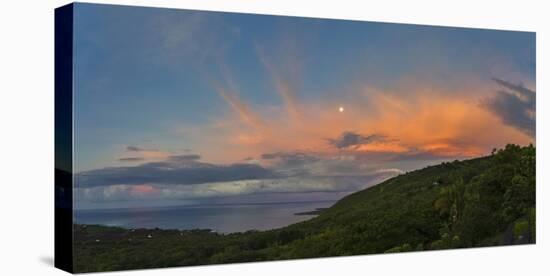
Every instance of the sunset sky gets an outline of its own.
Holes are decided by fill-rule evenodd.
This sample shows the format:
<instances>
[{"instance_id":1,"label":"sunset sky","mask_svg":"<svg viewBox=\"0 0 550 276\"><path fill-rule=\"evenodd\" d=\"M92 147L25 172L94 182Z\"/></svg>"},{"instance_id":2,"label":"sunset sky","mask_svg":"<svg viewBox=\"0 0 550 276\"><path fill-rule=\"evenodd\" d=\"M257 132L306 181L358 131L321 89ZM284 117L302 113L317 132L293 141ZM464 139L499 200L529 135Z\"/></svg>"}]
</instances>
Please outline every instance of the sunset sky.
<instances>
[{"instance_id":1,"label":"sunset sky","mask_svg":"<svg viewBox=\"0 0 550 276\"><path fill-rule=\"evenodd\" d=\"M508 143L535 144L535 33L271 16L84 4L75 4L74 120L75 128L76 208L95 208L210 203L305 201L336 199L401 173L445 161L483 156Z\"/></svg>"}]
</instances>

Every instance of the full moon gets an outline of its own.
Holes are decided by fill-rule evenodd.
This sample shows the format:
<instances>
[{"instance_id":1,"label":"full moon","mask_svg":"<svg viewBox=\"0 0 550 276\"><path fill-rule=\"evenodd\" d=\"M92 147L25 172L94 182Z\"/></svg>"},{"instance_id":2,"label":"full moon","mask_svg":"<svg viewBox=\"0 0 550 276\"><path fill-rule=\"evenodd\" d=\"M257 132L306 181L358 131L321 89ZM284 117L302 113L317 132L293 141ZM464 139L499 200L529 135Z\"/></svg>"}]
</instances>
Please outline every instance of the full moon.
<instances>
[{"instance_id":1,"label":"full moon","mask_svg":"<svg viewBox=\"0 0 550 276\"><path fill-rule=\"evenodd\" d=\"M344 107L340 106L338 109L339 112L344 112Z\"/></svg>"}]
</instances>

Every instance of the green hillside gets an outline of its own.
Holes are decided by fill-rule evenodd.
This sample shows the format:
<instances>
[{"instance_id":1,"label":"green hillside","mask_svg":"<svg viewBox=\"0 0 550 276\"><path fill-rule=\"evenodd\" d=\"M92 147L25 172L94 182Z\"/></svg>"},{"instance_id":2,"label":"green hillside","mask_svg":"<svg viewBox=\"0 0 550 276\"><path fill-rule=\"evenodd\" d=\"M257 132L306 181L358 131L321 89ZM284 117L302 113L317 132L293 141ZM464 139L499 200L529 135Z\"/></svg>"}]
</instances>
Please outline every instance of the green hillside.
<instances>
[{"instance_id":1,"label":"green hillside","mask_svg":"<svg viewBox=\"0 0 550 276\"><path fill-rule=\"evenodd\" d=\"M279 229L267 231L251 231L224 235L206 230L191 230L187 231L139 229L135 230L91 225L75 225L75 267L77 272L114 270L272 260L427 250L530 243L535 243L535 148L531 146L524 147L509 145L489 156L470 160L445 163L400 175L375 186L345 197L330 208L322 210L316 218Z\"/></svg>"}]
</instances>

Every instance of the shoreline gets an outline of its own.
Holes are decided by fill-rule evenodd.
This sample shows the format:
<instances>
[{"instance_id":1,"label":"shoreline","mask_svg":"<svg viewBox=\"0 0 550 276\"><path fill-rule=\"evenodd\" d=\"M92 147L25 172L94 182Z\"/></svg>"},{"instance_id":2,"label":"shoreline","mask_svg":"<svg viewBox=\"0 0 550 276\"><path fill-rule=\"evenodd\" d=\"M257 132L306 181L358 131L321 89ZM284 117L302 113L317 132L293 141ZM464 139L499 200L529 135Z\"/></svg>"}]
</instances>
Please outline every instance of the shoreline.
<instances>
[{"instance_id":1,"label":"shoreline","mask_svg":"<svg viewBox=\"0 0 550 276\"><path fill-rule=\"evenodd\" d=\"M82 212L75 212L74 223L75 227L99 226L106 227L113 227L123 229L145 229L186 231L193 230L208 230L214 232L227 234L236 233L243 233L249 231L265 231L282 228L287 226L314 218L323 210L327 209L338 201L280 202L276 203L244 204L204 205L191 207L183 206L168 208L163 207L157 208L138 209L134 208L123 208L107 210L93 210ZM237 225L233 223L219 223L215 221L230 220L240 213L242 218L247 219L246 223ZM171 216L173 223L166 223ZM137 219L134 218L143 217L145 221ZM135 219L122 219L123 217L129 217Z\"/></svg>"},{"instance_id":2,"label":"shoreline","mask_svg":"<svg viewBox=\"0 0 550 276\"><path fill-rule=\"evenodd\" d=\"M111 211L120 210L118 211L127 210L159 210L163 209L184 208L212 207L217 206L217 207L228 206L254 206L277 205L304 204L325 203L331 202L334 203L338 202L341 198L333 200L326 200L304 201L276 202L265 202L243 203L214 203L210 204L206 203L185 205L173 205L161 206L139 207L131 207L109 208L89 208L79 209L77 208L73 211L78 212L92 212Z\"/></svg>"}]
</instances>

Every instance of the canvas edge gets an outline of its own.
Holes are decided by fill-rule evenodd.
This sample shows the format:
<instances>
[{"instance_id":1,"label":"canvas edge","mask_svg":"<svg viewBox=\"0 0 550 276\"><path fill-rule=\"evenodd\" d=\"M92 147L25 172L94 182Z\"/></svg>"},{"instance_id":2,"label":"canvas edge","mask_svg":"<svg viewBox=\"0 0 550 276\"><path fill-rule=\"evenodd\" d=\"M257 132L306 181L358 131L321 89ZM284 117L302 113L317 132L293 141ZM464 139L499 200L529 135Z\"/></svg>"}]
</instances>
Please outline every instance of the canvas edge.
<instances>
[{"instance_id":1,"label":"canvas edge","mask_svg":"<svg viewBox=\"0 0 550 276\"><path fill-rule=\"evenodd\" d=\"M55 70L55 82L54 86L55 94L55 189L55 203L54 266L70 273L74 273L73 230L73 53L74 49L73 44L73 26L74 6L72 3L55 9L54 13L55 45Z\"/></svg>"}]
</instances>

